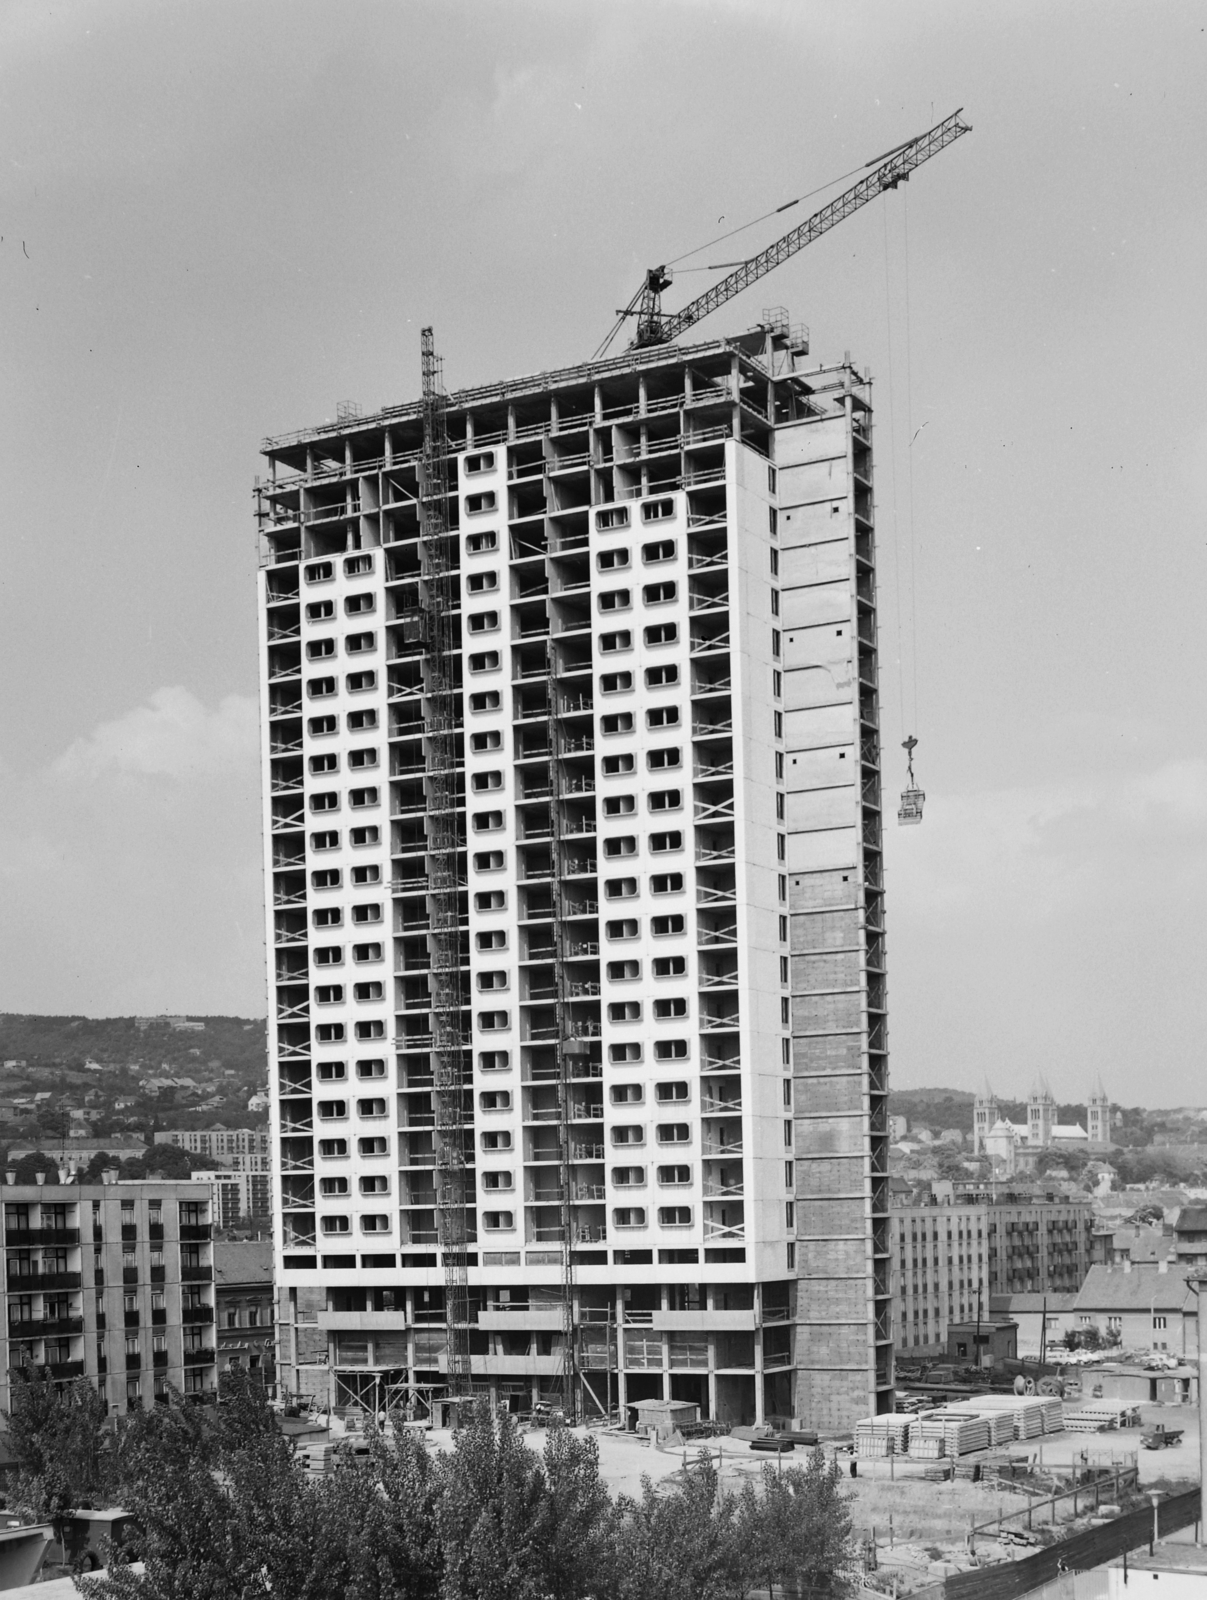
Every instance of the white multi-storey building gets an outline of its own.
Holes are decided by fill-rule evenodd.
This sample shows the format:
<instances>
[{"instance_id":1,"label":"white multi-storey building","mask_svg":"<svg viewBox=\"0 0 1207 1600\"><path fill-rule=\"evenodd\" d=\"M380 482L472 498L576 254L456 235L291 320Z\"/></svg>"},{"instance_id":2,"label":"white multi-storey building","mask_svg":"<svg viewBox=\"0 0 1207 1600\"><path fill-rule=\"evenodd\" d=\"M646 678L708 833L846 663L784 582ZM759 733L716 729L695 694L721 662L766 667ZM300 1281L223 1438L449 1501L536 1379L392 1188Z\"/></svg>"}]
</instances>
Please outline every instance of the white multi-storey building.
<instances>
[{"instance_id":1,"label":"white multi-storey building","mask_svg":"<svg viewBox=\"0 0 1207 1600\"><path fill-rule=\"evenodd\" d=\"M752 335L683 348L672 346L451 395L440 413L450 489L434 517L431 416L415 403L265 442L259 508L272 1079L282 1382L348 1403L374 1396L382 1373L436 1393L453 1371L517 1408L557 1394L571 1366L588 1410L663 1396L733 1422L779 1415L834 1426L891 1402L884 957L868 381L846 363L806 370L805 342L774 317ZM456 690L455 737L439 737L430 611L444 593ZM460 1002L465 1092L450 1099L439 1005ZM460 975L440 965L440 884L455 870ZM446 576L434 579L435 525L449 530ZM455 860L436 840L447 809L456 811ZM446 1224L464 1200L463 1244Z\"/></svg>"}]
</instances>

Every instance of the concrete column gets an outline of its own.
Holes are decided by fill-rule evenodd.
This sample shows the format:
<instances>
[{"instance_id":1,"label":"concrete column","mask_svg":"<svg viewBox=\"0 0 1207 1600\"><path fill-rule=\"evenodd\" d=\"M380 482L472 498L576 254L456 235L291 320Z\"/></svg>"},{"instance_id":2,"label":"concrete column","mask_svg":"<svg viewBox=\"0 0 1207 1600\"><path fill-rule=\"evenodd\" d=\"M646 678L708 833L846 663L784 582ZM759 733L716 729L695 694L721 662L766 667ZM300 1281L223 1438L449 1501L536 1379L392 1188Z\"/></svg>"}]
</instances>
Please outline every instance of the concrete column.
<instances>
[{"instance_id":1,"label":"concrete column","mask_svg":"<svg viewBox=\"0 0 1207 1600\"><path fill-rule=\"evenodd\" d=\"M763 1335L762 1327L758 1326L755 1331L754 1342L755 1422L760 1425L765 1420L764 1411L764 1380Z\"/></svg>"}]
</instances>

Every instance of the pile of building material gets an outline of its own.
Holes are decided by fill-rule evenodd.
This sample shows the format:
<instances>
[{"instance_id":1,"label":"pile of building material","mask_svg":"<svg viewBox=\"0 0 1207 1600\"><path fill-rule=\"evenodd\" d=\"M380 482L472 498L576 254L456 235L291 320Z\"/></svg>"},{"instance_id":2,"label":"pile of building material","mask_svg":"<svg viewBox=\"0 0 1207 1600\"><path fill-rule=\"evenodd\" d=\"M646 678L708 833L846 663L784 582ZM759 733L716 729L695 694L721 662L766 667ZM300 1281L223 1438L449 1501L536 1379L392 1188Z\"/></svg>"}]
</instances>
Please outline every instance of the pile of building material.
<instances>
[{"instance_id":1,"label":"pile of building material","mask_svg":"<svg viewBox=\"0 0 1207 1600\"><path fill-rule=\"evenodd\" d=\"M954 1403L945 1408L946 1414L957 1413L970 1416L979 1416L987 1425L990 1445L995 1446L1007 1443L1013 1440L1015 1436L1013 1416L1010 1411L999 1408L983 1408L978 1400Z\"/></svg>"},{"instance_id":2,"label":"pile of building material","mask_svg":"<svg viewBox=\"0 0 1207 1600\"><path fill-rule=\"evenodd\" d=\"M910 1437L910 1454L920 1459L936 1459L943 1456L956 1457L990 1448L991 1437L988 1418L969 1411L946 1407L916 1415Z\"/></svg>"},{"instance_id":3,"label":"pile of building material","mask_svg":"<svg viewBox=\"0 0 1207 1600\"><path fill-rule=\"evenodd\" d=\"M1101 1432L1140 1424L1138 1408L1131 1404L1115 1400L1098 1400L1081 1406L1064 1414L1063 1421L1065 1429L1076 1432Z\"/></svg>"},{"instance_id":4,"label":"pile of building material","mask_svg":"<svg viewBox=\"0 0 1207 1600\"><path fill-rule=\"evenodd\" d=\"M1004 1395L979 1397L974 1405L979 1412L996 1411L1010 1415L1013 1422L1013 1438L1028 1439L1062 1431L1064 1426L1063 1407L1058 1397Z\"/></svg>"},{"instance_id":5,"label":"pile of building material","mask_svg":"<svg viewBox=\"0 0 1207 1600\"><path fill-rule=\"evenodd\" d=\"M859 1457L883 1457L906 1454L909 1447L913 1418L907 1413L887 1413L857 1421L855 1428L855 1450Z\"/></svg>"}]
</instances>

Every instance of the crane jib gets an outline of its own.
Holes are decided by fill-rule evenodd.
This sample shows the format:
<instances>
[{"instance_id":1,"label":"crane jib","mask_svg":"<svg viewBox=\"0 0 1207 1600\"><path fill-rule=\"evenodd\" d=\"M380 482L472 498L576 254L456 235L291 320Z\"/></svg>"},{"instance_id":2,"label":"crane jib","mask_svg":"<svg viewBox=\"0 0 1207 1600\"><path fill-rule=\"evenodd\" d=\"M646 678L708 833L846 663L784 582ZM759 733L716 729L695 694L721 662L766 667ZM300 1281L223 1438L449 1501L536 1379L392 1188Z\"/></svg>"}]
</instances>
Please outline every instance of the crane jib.
<instances>
[{"instance_id":1,"label":"crane jib","mask_svg":"<svg viewBox=\"0 0 1207 1600\"><path fill-rule=\"evenodd\" d=\"M661 270L649 276L639 313L636 343L640 345L668 343L881 194L908 178L913 171L971 129L958 111L924 134L881 160L866 177L818 210L795 229L741 265L678 312L665 317L660 311Z\"/></svg>"}]
</instances>

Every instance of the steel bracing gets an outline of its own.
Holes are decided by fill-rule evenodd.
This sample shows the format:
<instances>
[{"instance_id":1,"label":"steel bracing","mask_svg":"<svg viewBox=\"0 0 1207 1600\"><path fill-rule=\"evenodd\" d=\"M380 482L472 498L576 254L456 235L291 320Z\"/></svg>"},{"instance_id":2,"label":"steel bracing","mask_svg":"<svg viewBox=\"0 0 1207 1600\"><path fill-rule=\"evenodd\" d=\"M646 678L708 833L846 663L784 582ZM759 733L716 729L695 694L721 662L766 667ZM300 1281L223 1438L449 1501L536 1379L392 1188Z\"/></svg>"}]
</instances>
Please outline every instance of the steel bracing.
<instances>
[{"instance_id":1,"label":"steel bracing","mask_svg":"<svg viewBox=\"0 0 1207 1600\"><path fill-rule=\"evenodd\" d=\"M470 1387L467 1202L464 1020L462 987L460 831L458 821L458 737L461 727L458 626L453 577L453 538L448 527L448 432L441 367L430 327L422 329L423 445L420 482L422 590L420 613L424 651L424 712L427 740L427 817L431 1027L436 1130L437 1228L445 1279L448 1383L452 1395L467 1394Z\"/></svg>"}]
</instances>

